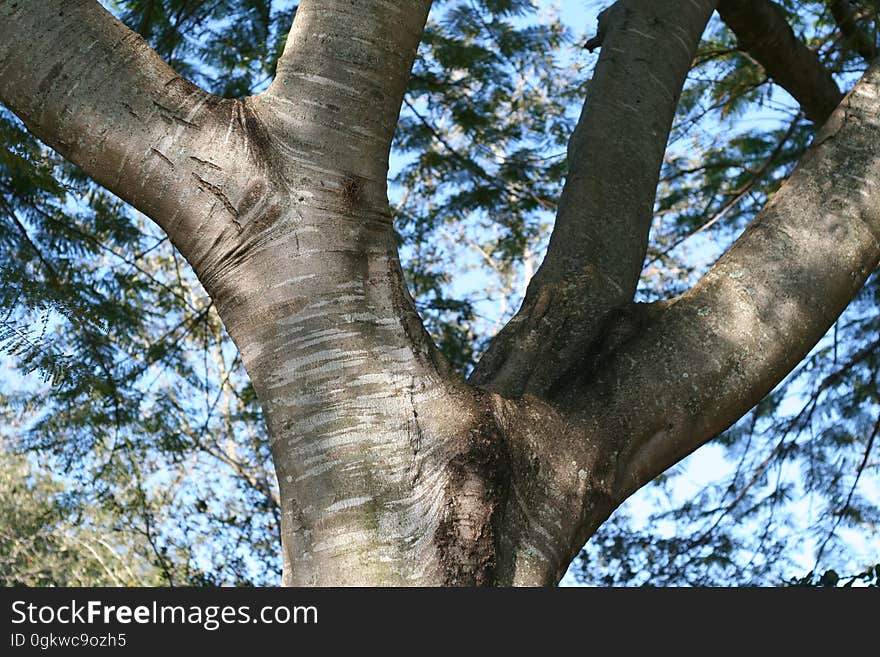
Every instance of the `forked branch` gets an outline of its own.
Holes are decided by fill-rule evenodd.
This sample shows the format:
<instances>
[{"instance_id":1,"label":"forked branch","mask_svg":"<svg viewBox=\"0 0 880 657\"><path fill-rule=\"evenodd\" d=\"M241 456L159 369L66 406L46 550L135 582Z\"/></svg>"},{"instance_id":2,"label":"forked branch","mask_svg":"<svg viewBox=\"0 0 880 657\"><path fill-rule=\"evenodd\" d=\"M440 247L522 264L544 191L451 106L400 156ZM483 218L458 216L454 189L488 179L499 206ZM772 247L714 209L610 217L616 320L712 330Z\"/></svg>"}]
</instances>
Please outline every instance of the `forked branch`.
<instances>
[{"instance_id":1,"label":"forked branch","mask_svg":"<svg viewBox=\"0 0 880 657\"><path fill-rule=\"evenodd\" d=\"M642 326L640 332L611 355L595 377L570 386L558 404L586 417L611 435L627 437L618 446L619 479L616 496L620 500L732 424L782 380L826 332L880 262L880 163L874 155L880 126L880 66L869 70L819 133L796 170L737 241L690 292L656 307L657 316Z\"/></svg>"},{"instance_id":2,"label":"forked branch","mask_svg":"<svg viewBox=\"0 0 880 657\"><path fill-rule=\"evenodd\" d=\"M672 0L620 0L599 16L599 36L588 45L602 48L584 107L568 149L568 177L559 204L555 228L543 264L531 282L520 311L499 334L476 369L471 381L512 397L525 393L547 396L574 371L590 370L606 334L613 332L617 314L630 308L643 264L662 159L681 90L703 32L716 4L713 0L696 0L684 3Z\"/></svg>"}]
</instances>

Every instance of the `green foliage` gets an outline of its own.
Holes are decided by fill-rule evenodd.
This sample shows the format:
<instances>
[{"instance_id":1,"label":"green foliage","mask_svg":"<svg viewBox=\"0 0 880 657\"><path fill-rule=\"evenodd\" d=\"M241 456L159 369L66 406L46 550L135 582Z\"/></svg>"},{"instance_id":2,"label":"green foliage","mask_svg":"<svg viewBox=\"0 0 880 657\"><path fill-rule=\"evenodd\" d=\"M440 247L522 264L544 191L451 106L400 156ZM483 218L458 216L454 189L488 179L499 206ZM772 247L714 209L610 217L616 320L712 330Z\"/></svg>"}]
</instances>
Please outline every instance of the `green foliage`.
<instances>
[{"instance_id":1,"label":"green foliage","mask_svg":"<svg viewBox=\"0 0 880 657\"><path fill-rule=\"evenodd\" d=\"M144 536L165 583L273 583L277 581L278 492L257 400L213 307L185 262L150 221L89 181L84 175L30 136L15 116L0 108L0 305L0 345L14 361L17 374L35 373L41 377L4 377L0 402L9 419L0 430L19 449L31 450L69 486L84 492L76 500L84 508L97 508ZM202 3L178 2L120 2L115 8L179 68L220 93L250 93L271 74L294 8L270 8L269 3ZM255 38L241 41L229 31L234 24ZM260 27L255 16L268 17Z\"/></svg>"},{"instance_id":2,"label":"green foliage","mask_svg":"<svg viewBox=\"0 0 880 657\"><path fill-rule=\"evenodd\" d=\"M267 0L216 0L209 2L186 0L116 0L106 4L130 27L144 36L157 52L180 73L209 91L227 97L243 97L254 93L267 85L274 75L276 63L282 52L295 11L296 3Z\"/></svg>"},{"instance_id":3,"label":"green foliage","mask_svg":"<svg viewBox=\"0 0 880 657\"><path fill-rule=\"evenodd\" d=\"M159 585L162 577L150 558L148 547L142 537L119 526L112 517L78 505L64 486L33 466L27 457L11 453L4 447L0 452L0 569L0 586L114 586Z\"/></svg>"},{"instance_id":4,"label":"green foliage","mask_svg":"<svg viewBox=\"0 0 880 657\"><path fill-rule=\"evenodd\" d=\"M564 177L566 144L579 112L578 101L584 95L584 82L572 35L552 11L537 23L532 2L479 2L475 1L435 3L435 13L427 25L400 120L395 146L403 162L393 180L400 191L396 225L404 245L402 256L425 322L454 365L467 372L501 321L516 309L508 302L523 292L524 272L535 269L537 254L546 237ZM486 318L499 303L506 308L495 321Z\"/></svg>"}]
</instances>

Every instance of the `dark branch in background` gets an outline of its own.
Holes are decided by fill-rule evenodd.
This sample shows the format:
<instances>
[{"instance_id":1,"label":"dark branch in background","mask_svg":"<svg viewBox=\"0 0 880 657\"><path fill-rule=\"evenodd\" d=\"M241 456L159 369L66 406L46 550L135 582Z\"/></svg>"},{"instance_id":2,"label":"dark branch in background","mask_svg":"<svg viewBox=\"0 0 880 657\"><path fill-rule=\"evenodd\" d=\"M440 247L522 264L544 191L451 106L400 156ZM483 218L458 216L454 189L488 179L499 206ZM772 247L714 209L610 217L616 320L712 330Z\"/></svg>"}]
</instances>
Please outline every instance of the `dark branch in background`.
<instances>
[{"instance_id":1,"label":"dark branch in background","mask_svg":"<svg viewBox=\"0 0 880 657\"><path fill-rule=\"evenodd\" d=\"M160 569L164 577L167 581L170 588L175 586L173 570L166 555L158 545L156 540L156 536L151 526L151 519L152 515L147 506L146 494L143 489L139 471L135 468L139 497L142 501L141 511L145 526L143 530L137 529L147 540L155 559L155 563Z\"/></svg>"},{"instance_id":2,"label":"dark branch in background","mask_svg":"<svg viewBox=\"0 0 880 657\"><path fill-rule=\"evenodd\" d=\"M864 453L863 458L857 470L856 475L843 507L839 510L837 519L833 527L820 546L817 552L816 561L813 570L815 571L819 564L828 543L836 532L840 524L850 507L854 493L856 489L862 474L866 466L876 438L880 428L880 418L879 416L874 425L872 432L869 437Z\"/></svg>"},{"instance_id":3,"label":"dark branch in background","mask_svg":"<svg viewBox=\"0 0 880 657\"><path fill-rule=\"evenodd\" d=\"M829 376L810 397L795 416L788 421L778 442L764 459L754 470L750 479L739 491L733 500L721 509L721 513L715 520L710 528L703 532L697 543L701 543L718 527L723 519L738 505L744 500L748 492L761 478L763 474L780 452L796 443L811 421L818 404L818 398L830 378ZM789 440L789 435L798 425L800 425L794 437ZM734 480L738 479L741 469L742 459L736 473ZM755 425L753 419L752 433Z\"/></svg>"},{"instance_id":4,"label":"dark branch in background","mask_svg":"<svg viewBox=\"0 0 880 657\"><path fill-rule=\"evenodd\" d=\"M113 256L131 268L136 270L150 281L162 288L178 299L192 312L199 312L199 309L194 306L180 293L158 279L151 272L137 264L137 261L159 246L167 241L167 237L159 240L152 246L146 250L129 258L78 227L71 217L69 224L65 222L59 217L69 218L62 214L56 216L49 213L38 205L31 208L47 220L63 226L65 230L73 232L93 244L98 248ZM9 193L14 193L14 190L0 183L0 188Z\"/></svg>"},{"instance_id":5,"label":"dark branch in background","mask_svg":"<svg viewBox=\"0 0 880 657\"><path fill-rule=\"evenodd\" d=\"M789 25L781 8L770 0L719 0L718 10L722 19L735 34L742 49L762 65L775 82L791 94L801 106L807 118L818 124L823 124L842 99L843 95L829 72L822 64L815 53L797 38Z\"/></svg>"},{"instance_id":6,"label":"dark branch in background","mask_svg":"<svg viewBox=\"0 0 880 657\"><path fill-rule=\"evenodd\" d=\"M5 212L22 236L25 241L35 253L38 258L46 270L49 277L53 282L57 282L59 279L57 272L49 261L44 255L41 250L29 235L27 230L17 216L13 208L7 203L6 199L0 196L0 204Z\"/></svg>"},{"instance_id":7,"label":"dark branch in background","mask_svg":"<svg viewBox=\"0 0 880 657\"><path fill-rule=\"evenodd\" d=\"M703 107L696 113L689 116L684 120L673 127L673 135L676 140L680 135L686 134L714 111L723 109L730 104L730 98L728 97ZM742 89L743 95L758 91L762 86L772 83L771 79L766 76Z\"/></svg>"},{"instance_id":8,"label":"dark branch in background","mask_svg":"<svg viewBox=\"0 0 880 657\"><path fill-rule=\"evenodd\" d=\"M469 171L494 188L505 190L522 199L529 197L545 210L554 210L557 206L553 201L541 198L526 187L491 175L475 161L459 152L431 122L413 106L409 99L405 95L403 103L442 146L451 155Z\"/></svg>"},{"instance_id":9,"label":"dark branch in background","mask_svg":"<svg viewBox=\"0 0 880 657\"><path fill-rule=\"evenodd\" d=\"M876 43L858 26L856 14L848 0L832 0L830 9L836 23L846 41L847 46L860 55L865 61L870 63L877 55Z\"/></svg>"},{"instance_id":10,"label":"dark branch in background","mask_svg":"<svg viewBox=\"0 0 880 657\"><path fill-rule=\"evenodd\" d=\"M755 170L751 179L738 189L732 191L733 197L723 205L721 209L717 212L707 221L694 230L679 238L663 251L651 259L648 264L653 264L668 257L673 251L690 238L710 228L717 223L749 193L770 167L792 135L801 119L802 114L798 114L793 120L785 133L764 162Z\"/></svg>"}]
</instances>

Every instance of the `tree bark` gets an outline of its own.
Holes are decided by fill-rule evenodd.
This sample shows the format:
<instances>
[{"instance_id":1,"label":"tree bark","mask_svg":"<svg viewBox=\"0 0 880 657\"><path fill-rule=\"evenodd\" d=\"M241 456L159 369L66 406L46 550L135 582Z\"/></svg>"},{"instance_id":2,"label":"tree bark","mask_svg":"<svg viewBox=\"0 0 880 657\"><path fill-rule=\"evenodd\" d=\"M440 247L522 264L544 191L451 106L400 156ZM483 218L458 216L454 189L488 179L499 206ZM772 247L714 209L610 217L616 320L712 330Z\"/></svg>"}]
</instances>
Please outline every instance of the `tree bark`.
<instances>
[{"instance_id":1,"label":"tree bark","mask_svg":"<svg viewBox=\"0 0 880 657\"><path fill-rule=\"evenodd\" d=\"M796 37L787 21L783 10L771 0L720 0L717 5L720 16L737 37L740 47L762 65L773 80L792 95L799 103L808 119L821 125L844 97L828 70L820 62L817 55Z\"/></svg>"},{"instance_id":2,"label":"tree bark","mask_svg":"<svg viewBox=\"0 0 880 657\"><path fill-rule=\"evenodd\" d=\"M871 63L877 54L876 45L873 38L866 33L858 24L855 11L848 0L832 0L830 4L831 12L839 28L849 47L860 55L866 62Z\"/></svg>"},{"instance_id":3,"label":"tree bark","mask_svg":"<svg viewBox=\"0 0 880 657\"><path fill-rule=\"evenodd\" d=\"M678 94L714 2L623 0L605 14L600 65L570 150L570 171L551 248L520 314L501 334L471 384L453 374L422 326L402 276L385 192L389 149L408 75L431 2L422 0L302 0L273 84L261 95L238 101L215 98L181 79L138 38L91 0L50 0L30 3L0 1L0 97L37 135L162 227L193 266L240 351L264 410L281 492L285 585L553 585L585 541L630 493L736 420L798 362L857 291L880 257L880 197L876 191L879 79L872 69L828 123L799 169L739 241L689 294L651 307L633 304L660 163Z\"/></svg>"},{"instance_id":4,"label":"tree bark","mask_svg":"<svg viewBox=\"0 0 880 657\"><path fill-rule=\"evenodd\" d=\"M599 34L589 45L601 48L590 91L568 149L569 170L545 260L529 284L521 309L500 333L476 368L470 381L507 395L547 394L571 366L586 367L599 341L631 304L644 262L658 178L680 93L704 29L717 4L716 0L698 0L686 3L669 0L621 0L604 11L599 18Z\"/></svg>"}]
</instances>

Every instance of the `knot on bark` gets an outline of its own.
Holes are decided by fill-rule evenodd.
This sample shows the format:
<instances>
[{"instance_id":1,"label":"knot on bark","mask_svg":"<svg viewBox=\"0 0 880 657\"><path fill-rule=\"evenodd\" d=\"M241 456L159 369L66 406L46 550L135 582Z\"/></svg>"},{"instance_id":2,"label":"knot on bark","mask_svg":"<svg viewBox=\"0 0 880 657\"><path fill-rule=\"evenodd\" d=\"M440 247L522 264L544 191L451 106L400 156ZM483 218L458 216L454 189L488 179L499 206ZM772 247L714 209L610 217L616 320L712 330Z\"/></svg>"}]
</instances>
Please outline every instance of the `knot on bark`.
<instances>
[{"instance_id":1,"label":"knot on bark","mask_svg":"<svg viewBox=\"0 0 880 657\"><path fill-rule=\"evenodd\" d=\"M444 492L444 504L441 517L434 538L447 586L479 586L492 585L495 581L501 522L509 490L510 462L506 442L487 400L478 420L463 441L460 451L451 458L447 465L448 477Z\"/></svg>"},{"instance_id":2,"label":"knot on bark","mask_svg":"<svg viewBox=\"0 0 880 657\"><path fill-rule=\"evenodd\" d=\"M341 187L341 194L346 206L352 209L356 209L362 205L364 189L363 181L359 178L350 174L346 174L343 179Z\"/></svg>"}]
</instances>

